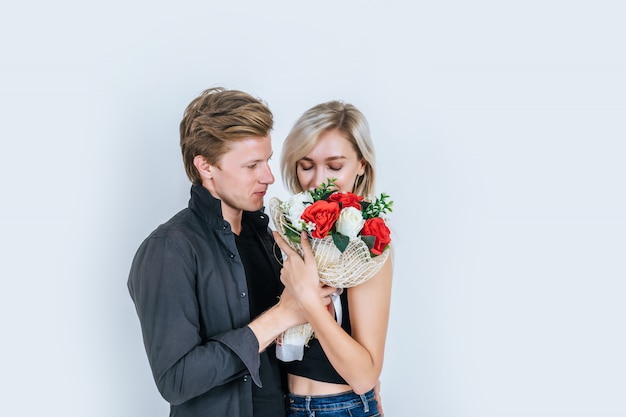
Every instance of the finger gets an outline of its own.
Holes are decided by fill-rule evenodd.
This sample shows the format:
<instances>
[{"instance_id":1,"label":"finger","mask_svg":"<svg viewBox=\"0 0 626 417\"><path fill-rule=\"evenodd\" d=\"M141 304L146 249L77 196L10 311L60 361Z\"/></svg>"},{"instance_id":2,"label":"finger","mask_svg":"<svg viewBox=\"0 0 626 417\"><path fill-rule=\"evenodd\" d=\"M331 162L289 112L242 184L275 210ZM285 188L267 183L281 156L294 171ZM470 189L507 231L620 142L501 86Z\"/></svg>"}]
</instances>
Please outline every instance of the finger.
<instances>
[{"instance_id":1,"label":"finger","mask_svg":"<svg viewBox=\"0 0 626 417\"><path fill-rule=\"evenodd\" d=\"M301 245L303 252L303 258L306 262L307 259L311 259L313 258L313 254L311 244L308 238L308 236L306 232L302 232L301 235Z\"/></svg>"},{"instance_id":2,"label":"finger","mask_svg":"<svg viewBox=\"0 0 626 417\"><path fill-rule=\"evenodd\" d=\"M331 295L335 293L336 291L336 289L332 287L324 285L323 285L320 290L322 296L326 297Z\"/></svg>"},{"instance_id":3,"label":"finger","mask_svg":"<svg viewBox=\"0 0 626 417\"><path fill-rule=\"evenodd\" d=\"M275 241L279 247L284 253L287 257L295 255L296 253L287 243L279 233L275 231L273 231L273 233Z\"/></svg>"}]
</instances>

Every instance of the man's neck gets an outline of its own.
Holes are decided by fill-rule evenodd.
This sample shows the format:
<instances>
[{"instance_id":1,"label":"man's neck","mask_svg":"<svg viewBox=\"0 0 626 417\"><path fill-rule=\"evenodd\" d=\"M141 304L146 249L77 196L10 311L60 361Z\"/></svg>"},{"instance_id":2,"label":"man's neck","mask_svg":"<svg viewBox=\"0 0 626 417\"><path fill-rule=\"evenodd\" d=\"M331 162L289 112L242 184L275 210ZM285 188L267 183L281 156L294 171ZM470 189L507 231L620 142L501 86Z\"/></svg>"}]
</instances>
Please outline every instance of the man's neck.
<instances>
[{"instance_id":1,"label":"man's neck","mask_svg":"<svg viewBox=\"0 0 626 417\"><path fill-rule=\"evenodd\" d=\"M222 202L222 213L223 217L231 226L233 233L239 235L241 231L242 227L242 216L243 210L237 210L231 207L227 206Z\"/></svg>"},{"instance_id":2,"label":"man's neck","mask_svg":"<svg viewBox=\"0 0 626 417\"><path fill-rule=\"evenodd\" d=\"M238 235L240 234L242 226L241 226L243 210L235 208L229 205L224 203L224 201L219 198L212 185L210 181L203 181L203 187L208 190L211 195L216 199L220 200L222 215L224 219L229 223L233 232Z\"/></svg>"}]
</instances>

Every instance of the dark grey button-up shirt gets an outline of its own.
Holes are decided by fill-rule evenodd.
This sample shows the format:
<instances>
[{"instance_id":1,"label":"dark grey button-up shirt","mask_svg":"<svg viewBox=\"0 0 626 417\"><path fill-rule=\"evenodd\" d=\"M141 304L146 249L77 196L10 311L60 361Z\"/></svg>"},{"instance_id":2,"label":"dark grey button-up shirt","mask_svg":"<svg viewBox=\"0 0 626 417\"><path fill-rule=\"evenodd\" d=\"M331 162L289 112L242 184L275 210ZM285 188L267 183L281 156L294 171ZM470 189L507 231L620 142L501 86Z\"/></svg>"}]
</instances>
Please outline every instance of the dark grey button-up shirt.
<instances>
[{"instance_id":1,"label":"dark grey button-up shirt","mask_svg":"<svg viewBox=\"0 0 626 417\"><path fill-rule=\"evenodd\" d=\"M155 381L161 394L171 405L171 416L233 416L252 417L252 381L260 387L258 341L247 325L250 320L248 292L244 268L239 257L231 227L222 217L220 201L215 199L204 187L193 185L188 207L160 226L141 244L133 261L128 281L128 287L140 320L144 343ZM260 211L253 213L244 212L244 220L251 223L272 260L278 257L268 225L268 217ZM274 261L275 277L279 284L279 263Z\"/></svg>"}]
</instances>

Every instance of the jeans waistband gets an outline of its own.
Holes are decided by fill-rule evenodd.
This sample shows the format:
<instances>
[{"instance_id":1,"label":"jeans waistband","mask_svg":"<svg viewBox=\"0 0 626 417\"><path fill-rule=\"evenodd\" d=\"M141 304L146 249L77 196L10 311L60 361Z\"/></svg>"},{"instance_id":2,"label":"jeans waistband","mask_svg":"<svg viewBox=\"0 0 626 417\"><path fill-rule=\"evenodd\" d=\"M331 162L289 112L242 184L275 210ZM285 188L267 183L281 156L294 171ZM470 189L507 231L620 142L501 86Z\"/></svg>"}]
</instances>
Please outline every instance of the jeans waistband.
<instances>
[{"instance_id":1,"label":"jeans waistband","mask_svg":"<svg viewBox=\"0 0 626 417\"><path fill-rule=\"evenodd\" d=\"M352 408L359 405L363 406L365 412L369 412L369 404L374 398L374 390L372 389L366 393L359 395L351 391L332 395L310 396L304 396L292 394L288 394L288 406L292 409L307 411L340 410L341 409Z\"/></svg>"}]
</instances>

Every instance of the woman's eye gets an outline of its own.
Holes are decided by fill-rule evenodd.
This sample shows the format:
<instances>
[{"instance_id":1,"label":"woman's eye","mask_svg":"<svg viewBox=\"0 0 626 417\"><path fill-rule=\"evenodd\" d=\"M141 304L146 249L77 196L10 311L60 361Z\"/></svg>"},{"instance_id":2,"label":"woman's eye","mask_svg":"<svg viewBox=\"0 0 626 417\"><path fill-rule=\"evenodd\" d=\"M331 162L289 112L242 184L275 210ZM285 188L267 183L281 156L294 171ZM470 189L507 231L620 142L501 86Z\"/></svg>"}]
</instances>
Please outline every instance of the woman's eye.
<instances>
[{"instance_id":1,"label":"woman's eye","mask_svg":"<svg viewBox=\"0 0 626 417\"><path fill-rule=\"evenodd\" d=\"M306 165L300 164L300 169L304 171L307 171L313 168L313 166L311 165Z\"/></svg>"},{"instance_id":2,"label":"woman's eye","mask_svg":"<svg viewBox=\"0 0 626 417\"><path fill-rule=\"evenodd\" d=\"M333 171L338 171L342 169L344 167L342 166L329 166L329 169Z\"/></svg>"}]
</instances>

